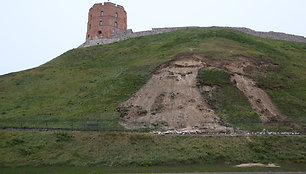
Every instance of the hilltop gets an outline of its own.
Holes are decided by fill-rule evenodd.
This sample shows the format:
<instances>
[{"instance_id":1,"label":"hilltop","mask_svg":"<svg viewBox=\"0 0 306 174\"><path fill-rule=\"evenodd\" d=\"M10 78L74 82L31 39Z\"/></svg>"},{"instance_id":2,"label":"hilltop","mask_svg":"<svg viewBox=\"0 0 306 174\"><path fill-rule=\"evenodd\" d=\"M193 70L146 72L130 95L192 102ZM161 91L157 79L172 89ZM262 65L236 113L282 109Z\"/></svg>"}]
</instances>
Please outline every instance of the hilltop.
<instances>
[{"instance_id":1,"label":"hilltop","mask_svg":"<svg viewBox=\"0 0 306 174\"><path fill-rule=\"evenodd\" d=\"M300 36L289 34L270 31L271 32L264 32L256 31L251 29L238 27L201 27L192 26L188 27L176 27L158 28L154 28L151 30L137 32L133 32L132 29L125 30L112 33L108 39L94 38L92 39L94 40L88 40L79 47L86 47L100 45L112 43L137 37L154 35L159 34L176 31L178 30L193 29L201 29L199 28L206 29L212 28L217 29L215 28L224 29L230 29L238 31L255 36L259 37L264 38L279 40L283 40L287 41L296 42L306 43L306 38L302 36Z\"/></svg>"},{"instance_id":2,"label":"hilltop","mask_svg":"<svg viewBox=\"0 0 306 174\"><path fill-rule=\"evenodd\" d=\"M256 37L241 32L223 28L196 28L185 30L181 30L155 35L131 39L106 45L84 48L73 49L45 64L36 68L20 72L8 74L0 77L0 120L6 125L18 126L20 121L32 120L25 124L39 126L39 121L54 121L50 127L67 127L65 121L78 120L76 127L83 126L82 122L90 120L98 120L104 123L99 126L106 130L114 129L119 130L125 130L119 123L126 114L118 111L118 105L122 104L130 98L144 85L148 82L154 73L167 62L184 57L198 57L213 69L206 68L202 66L197 70L204 79L197 79L198 86L219 87L210 94L211 98L203 98L208 104L207 108L214 111L220 124L230 126L236 125L242 128L252 129L256 128L263 129L262 116L248 101L251 96L246 96L238 90L238 86L234 87L229 77L234 73L247 77L256 84L255 87L264 91L271 100L273 111L277 112L277 119L273 118L267 121L287 121L294 122L288 127L297 128L294 124L298 123L300 128L305 122L306 105L305 100L306 73L305 68L306 63L305 54L306 47L305 43L301 43L273 40ZM236 68L246 68L242 71L228 71L229 67L219 65L218 61L225 65L229 65L237 60L242 60ZM155 124L155 128L164 128L163 122ZM207 79L217 79L221 80L207 83ZM246 126L248 122L255 126ZM149 111L143 110L143 114Z\"/></svg>"}]
</instances>

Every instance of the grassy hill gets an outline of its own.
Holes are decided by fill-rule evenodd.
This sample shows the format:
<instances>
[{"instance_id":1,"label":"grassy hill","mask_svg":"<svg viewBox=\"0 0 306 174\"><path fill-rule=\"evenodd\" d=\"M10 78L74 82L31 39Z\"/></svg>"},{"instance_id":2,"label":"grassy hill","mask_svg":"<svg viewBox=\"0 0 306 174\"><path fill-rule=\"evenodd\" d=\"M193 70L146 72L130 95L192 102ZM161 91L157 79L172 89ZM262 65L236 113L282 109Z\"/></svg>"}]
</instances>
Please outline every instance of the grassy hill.
<instances>
[{"instance_id":1,"label":"grassy hill","mask_svg":"<svg viewBox=\"0 0 306 174\"><path fill-rule=\"evenodd\" d=\"M78 120L74 126L79 128L85 120L99 120L103 123L102 127L107 130L114 129L124 130L119 124L120 114L116 109L117 105L123 102L133 95L150 77L157 66L180 55L197 55L216 60L232 60L241 55L256 62L268 60L277 65L254 70L250 70L249 74L270 97L274 103L283 114L295 122L306 123L306 44L266 39L256 37L228 29L214 28L206 28L204 29L191 29L132 39L111 44L86 48L73 49L45 64L36 68L20 72L0 76L0 116L1 126L13 125L18 126L21 121L31 121L22 126L41 126L46 120L51 121L48 126L55 127L67 127L71 126L70 120ZM256 121L249 105L241 108L243 114L249 112ZM225 120L235 114L236 110L232 109L223 116ZM239 97L234 99L236 104L247 99Z\"/></svg>"},{"instance_id":2,"label":"grassy hill","mask_svg":"<svg viewBox=\"0 0 306 174\"><path fill-rule=\"evenodd\" d=\"M128 99L146 83L158 66L168 61L181 56L197 55L213 61L234 60L238 57L243 57L255 63L266 62L271 62L271 65L249 69L246 75L255 80L258 86L266 92L283 115L296 122L305 126L306 114L306 44L265 39L252 36L228 29L214 28L184 30L132 39L111 44L85 48L73 49L45 64L36 68L20 72L0 76L0 127L17 127L92 128L88 125L99 122L99 129L110 130L126 130L118 124L121 114L117 110L117 105L122 103ZM143 171L148 173L155 172L242 171L305 171L305 136L255 135L228 136L224 135L160 135L133 133L95 132L75 132L51 131L47 132L33 131L14 131L0 130L0 173L109 173L124 172L129 173ZM230 73L204 69L199 71L198 81L199 85L219 86L209 99L212 107L224 122L229 123L237 127L247 129L262 129L268 126L261 124L258 114L253 111L247 98L229 81ZM234 165L248 162L275 163L279 164L282 168L272 169L237 169ZM154 166L148 170L147 166ZM141 166L145 168L133 168ZM187 165L196 165L191 167Z\"/></svg>"}]
</instances>

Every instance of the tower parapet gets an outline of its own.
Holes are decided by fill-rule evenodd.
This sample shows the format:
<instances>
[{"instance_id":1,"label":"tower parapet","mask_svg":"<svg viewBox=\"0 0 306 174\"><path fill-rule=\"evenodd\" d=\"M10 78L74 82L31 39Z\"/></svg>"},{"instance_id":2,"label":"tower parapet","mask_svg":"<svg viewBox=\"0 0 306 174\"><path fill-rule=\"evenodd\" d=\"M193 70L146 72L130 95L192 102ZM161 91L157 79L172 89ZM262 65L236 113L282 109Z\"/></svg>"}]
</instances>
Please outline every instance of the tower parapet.
<instances>
[{"instance_id":1,"label":"tower parapet","mask_svg":"<svg viewBox=\"0 0 306 174\"><path fill-rule=\"evenodd\" d=\"M115 3L109 2L105 2L104 4L100 3L95 4L90 8L88 16L87 32L86 37L86 41L90 40L99 39L109 39L111 34L125 30L127 30L127 14L123 6L114 4Z\"/></svg>"}]
</instances>

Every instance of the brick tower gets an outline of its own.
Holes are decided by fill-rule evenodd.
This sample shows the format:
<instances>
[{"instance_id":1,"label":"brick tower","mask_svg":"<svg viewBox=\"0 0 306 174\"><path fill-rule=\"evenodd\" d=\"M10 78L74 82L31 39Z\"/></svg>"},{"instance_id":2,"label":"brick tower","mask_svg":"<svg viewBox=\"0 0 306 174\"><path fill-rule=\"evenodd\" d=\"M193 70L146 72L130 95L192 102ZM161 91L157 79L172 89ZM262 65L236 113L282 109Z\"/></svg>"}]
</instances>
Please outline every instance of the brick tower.
<instances>
[{"instance_id":1,"label":"brick tower","mask_svg":"<svg viewBox=\"0 0 306 174\"><path fill-rule=\"evenodd\" d=\"M112 33L124 30L128 29L127 28L127 14L123 6L117 5L113 3L109 2L105 2L104 4L100 3L96 4L89 10L88 21L86 40L101 39L109 39L111 34Z\"/></svg>"}]
</instances>

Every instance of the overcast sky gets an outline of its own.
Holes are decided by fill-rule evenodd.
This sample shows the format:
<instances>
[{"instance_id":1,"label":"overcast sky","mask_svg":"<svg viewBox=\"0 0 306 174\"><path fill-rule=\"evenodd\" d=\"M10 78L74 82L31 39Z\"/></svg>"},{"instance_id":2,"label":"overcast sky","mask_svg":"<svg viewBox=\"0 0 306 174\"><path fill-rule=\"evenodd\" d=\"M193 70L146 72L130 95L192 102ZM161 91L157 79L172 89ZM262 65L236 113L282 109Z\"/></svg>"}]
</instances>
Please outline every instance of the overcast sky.
<instances>
[{"instance_id":1,"label":"overcast sky","mask_svg":"<svg viewBox=\"0 0 306 174\"><path fill-rule=\"evenodd\" d=\"M47 62L67 51L77 47L85 41L88 11L91 6L95 3L100 3L105 1L89 0L1 0L0 5L0 36L1 40L0 45L0 75L35 67ZM127 12L128 18L128 28L134 31L150 30L151 28L160 27L197 26L222 26L245 27L261 31L275 31L288 33L297 35L306 36L306 0L113 0L113 2L124 6Z\"/></svg>"}]
</instances>

